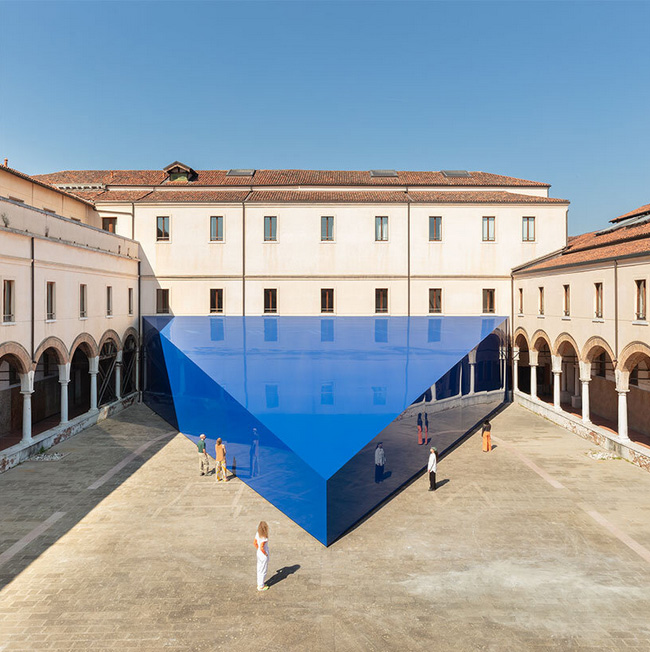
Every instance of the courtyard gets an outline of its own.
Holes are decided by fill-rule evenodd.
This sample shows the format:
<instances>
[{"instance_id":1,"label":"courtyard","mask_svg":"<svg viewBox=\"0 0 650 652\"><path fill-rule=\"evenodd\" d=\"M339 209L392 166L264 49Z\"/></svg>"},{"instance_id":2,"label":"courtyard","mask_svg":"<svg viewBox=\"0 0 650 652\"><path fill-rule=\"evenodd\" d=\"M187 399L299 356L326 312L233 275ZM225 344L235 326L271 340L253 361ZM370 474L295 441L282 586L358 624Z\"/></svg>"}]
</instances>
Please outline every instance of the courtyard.
<instances>
[{"instance_id":1,"label":"courtyard","mask_svg":"<svg viewBox=\"0 0 650 652\"><path fill-rule=\"evenodd\" d=\"M303 650L649 650L650 642L650 474L620 459L593 459L594 445L513 404L493 420L493 452L482 453L479 435L471 436L440 460L437 492L428 493L426 477L420 477L327 549L236 478L224 485L199 475L195 446L144 406L138 404L47 451L63 455L56 461L29 461L0 476L0 650ZM255 591L255 557L252 539L260 519L270 522L269 592Z\"/></svg>"}]
</instances>

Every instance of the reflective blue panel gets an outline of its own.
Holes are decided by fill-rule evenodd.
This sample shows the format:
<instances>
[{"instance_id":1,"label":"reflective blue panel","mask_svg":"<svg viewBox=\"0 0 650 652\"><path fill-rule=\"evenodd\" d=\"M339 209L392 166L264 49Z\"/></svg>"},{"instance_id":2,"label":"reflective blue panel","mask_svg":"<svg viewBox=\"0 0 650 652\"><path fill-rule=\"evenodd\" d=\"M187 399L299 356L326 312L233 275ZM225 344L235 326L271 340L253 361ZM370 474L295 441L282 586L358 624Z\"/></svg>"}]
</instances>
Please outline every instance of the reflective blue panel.
<instances>
[{"instance_id":1,"label":"reflective blue panel","mask_svg":"<svg viewBox=\"0 0 650 652\"><path fill-rule=\"evenodd\" d=\"M237 475L325 544L329 544L425 466L428 448L421 443L425 429L441 452L505 400L505 319L499 318L441 317L437 318L269 317L149 317L144 319L148 333L145 368L153 373L163 368L167 383L149 377L144 399L166 419L171 404L180 431L195 439L204 431L212 445L219 435L226 441L229 465L236 468ZM382 438L387 459L384 476L375 478L374 449ZM164 387L169 387L169 397L163 402Z\"/></svg>"}]
</instances>

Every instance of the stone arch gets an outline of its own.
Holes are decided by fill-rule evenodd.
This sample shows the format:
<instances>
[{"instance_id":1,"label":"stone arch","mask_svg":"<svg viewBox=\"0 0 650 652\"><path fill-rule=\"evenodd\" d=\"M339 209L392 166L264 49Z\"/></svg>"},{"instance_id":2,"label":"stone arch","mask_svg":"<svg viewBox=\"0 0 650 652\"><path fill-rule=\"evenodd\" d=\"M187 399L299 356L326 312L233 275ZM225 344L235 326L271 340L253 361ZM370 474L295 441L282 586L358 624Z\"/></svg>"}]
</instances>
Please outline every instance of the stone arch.
<instances>
[{"instance_id":1,"label":"stone arch","mask_svg":"<svg viewBox=\"0 0 650 652\"><path fill-rule=\"evenodd\" d=\"M35 369L43 353L48 349L52 349L56 354L58 364L60 365L68 363L70 358L67 348L61 339L57 337L51 336L41 342L34 355L34 360L32 364L32 368Z\"/></svg>"},{"instance_id":2,"label":"stone arch","mask_svg":"<svg viewBox=\"0 0 650 652\"><path fill-rule=\"evenodd\" d=\"M650 346L643 342L635 341L626 346L619 357L618 363L617 367L623 371L631 372L634 368L642 359L647 358L650 362Z\"/></svg>"},{"instance_id":3,"label":"stone arch","mask_svg":"<svg viewBox=\"0 0 650 652\"><path fill-rule=\"evenodd\" d=\"M589 338L583 347L580 356L581 361L592 363L593 361L593 357L592 352L596 349L601 348L606 352L613 364L616 368L616 359L612 350L608 343L602 338L598 336L594 336Z\"/></svg>"},{"instance_id":4,"label":"stone arch","mask_svg":"<svg viewBox=\"0 0 650 652\"><path fill-rule=\"evenodd\" d=\"M554 351L553 350L552 345L549 336L542 330L540 329L535 332L530 340L531 344L530 348L534 351L538 351L536 346L537 342L541 339L545 341L547 345L550 352Z\"/></svg>"},{"instance_id":5,"label":"stone arch","mask_svg":"<svg viewBox=\"0 0 650 652\"><path fill-rule=\"evenodd\" d=\"M115 344L118 352L122 350L122 341L117 332L112 329L108 329L103 335L99 343L98 347L100 352L106 341L113 340Z\"/></svg>"},{"instance_id":6,"label":"stone arch","mask_svg":"<svg viewBox=\"0 0 650 652\"><path fill-rule=\"evenodd\" d=\"M136 344L136 348L139 348L139 333L134 327L130 327L126 329L123 335L122 342L123 346L129 336L134 336Z\"/></svg>"},{"instance_id":7,"label":"stone arch","mask_svg":"<svg viewBox=\"0 0 650 652\"><path fill-rule=\"evenodd\" d=\"M27 351L23 346L16 342L5 342L0 345L0 359L6 356L10 358L12 362L14 362L20 374L28 373L32 367L32 362Z\"/></svg>"},{"instance_id":8,"label":"stone arch","mask_svg":"<svg viewBox=\"0 0 650 652\"><path fill-rule=\"evenodd\" d=\"M580 353L580 348L573 337L567 332L563 332L557 337L551 350L553 354L557 356L561 355L560 351L560 347L565 343L569 343L573 347L575 352L578 357Z\"/></svg>"},{"instance_id":9,"label":"stone arch","mask_svg":"<svg viewBox=\"0 0 650 652\"><path fill-rule=\"evenodd\" d=\"M527 334L526 330L522 327L518 327L515 331L513 337L513 342L516 347L516 342L519 336L521 336L525 339L526 343L528 349L530 349L530 339Z\"/></svg>"},{"instance_id":10,"label":"stone arch","mask_svg":"<svg viewBox=\"0 0 650 652\"><path fill-rule=\"evenodd\" d=\"M99 348L94 338L89 333L80 333L75 339L70 348L69 359L72 360L75 350L80 346L83 348L88 358L98 357L99 353Z\"/></svg>"}]
</instances>

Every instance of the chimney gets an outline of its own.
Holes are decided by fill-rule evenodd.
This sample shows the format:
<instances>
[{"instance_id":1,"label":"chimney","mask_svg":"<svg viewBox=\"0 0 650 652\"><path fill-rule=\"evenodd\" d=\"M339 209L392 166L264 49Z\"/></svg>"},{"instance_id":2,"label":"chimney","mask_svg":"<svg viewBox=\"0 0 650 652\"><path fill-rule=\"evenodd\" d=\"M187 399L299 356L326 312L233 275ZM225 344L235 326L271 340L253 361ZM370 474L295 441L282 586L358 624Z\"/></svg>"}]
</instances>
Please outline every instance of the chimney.
<instances>
[{"instance_id":1,"label":"chimney","mask_svg":"<svg viewBox=\"0 0 650 652\"><path fill-rule=\"evenodd\" d=\"M4 158L4 166L7 167L8 167L8 158Z\"/></svg>"}]
</instances>

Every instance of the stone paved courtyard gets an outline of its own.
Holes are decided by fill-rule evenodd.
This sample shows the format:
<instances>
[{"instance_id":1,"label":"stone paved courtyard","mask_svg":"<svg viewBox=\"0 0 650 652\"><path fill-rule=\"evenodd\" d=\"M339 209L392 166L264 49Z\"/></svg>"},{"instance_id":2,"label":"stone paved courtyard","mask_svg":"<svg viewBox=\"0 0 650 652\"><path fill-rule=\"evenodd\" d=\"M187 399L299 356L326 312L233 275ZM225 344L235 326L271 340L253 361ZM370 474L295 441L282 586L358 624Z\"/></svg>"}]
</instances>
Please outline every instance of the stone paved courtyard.
<instances>
[{"instance_id":1,"label":"stone paved courtyard","mask_svg":"<svg viewBox=\"0 0 650 652\"><path fill-rule=\"evenodd\" d=\"M56 462L28 462L0 476L0 650L328 650L650 650L650 474L621 460L594 460L586 454L595 447L519 407L511 405L494 420L495 450L482 454L478 435L471 437L439 463L440 490L429 494L423 476L328 550L238 480L217 486L212 476L199 477L194 445L140 404L52 449L66 455ZM252 539L259 519L269 521L271 533L271 591L255 591L255 559Z\"/></svg>"}]
</instances>

